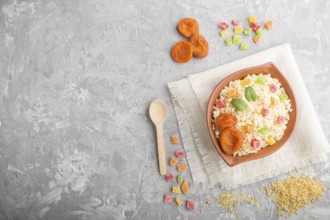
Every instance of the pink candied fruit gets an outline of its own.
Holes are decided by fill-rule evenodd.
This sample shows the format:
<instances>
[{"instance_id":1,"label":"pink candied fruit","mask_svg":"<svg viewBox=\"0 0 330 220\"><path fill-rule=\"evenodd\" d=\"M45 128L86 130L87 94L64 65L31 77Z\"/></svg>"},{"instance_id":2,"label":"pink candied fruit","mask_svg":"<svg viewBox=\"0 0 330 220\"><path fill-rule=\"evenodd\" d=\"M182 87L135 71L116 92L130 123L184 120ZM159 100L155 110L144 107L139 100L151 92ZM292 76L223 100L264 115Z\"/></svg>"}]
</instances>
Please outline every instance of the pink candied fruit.
<instances>
[{"instance_id":1,"label":"pink candied fruit","mask_svg":"<svg viewBox=\"0 0 330 220\"><path fill-rule=\"evenodd\" d=\"M194 210L195 209L195 205L194 201L190 200L187 200L186 204L186 208L190 210Z\"/></svg>"},{"instance_id":2,"label":"pink candied fruit","mask_svg":"<svg viewBox=\"0 0 330 220\"><path fill-rule=\"evenodd\" d=\"M235 25L239 25L239 20L232 20L232 25L237 26Z\"/></svg>"},{"instance_id":3,"label":"pink candied fruit","mask_svg":"<svg viewBox=\"0 0 330 220\"><path fill-rule=\"evenodd\" d=\"M173 199L171 195L164 195L164 203L172 203Z\"/></svg>"},{"instance_id":4,"label":"pink candied fruit","mask_svg":"<svg viewBox=\"0 0 330 220\"><path fill-rule=\"evenodd\" d=\"M251 27L253 31L257 31L260 27L258 23L251 23L250 26Z\"/></svg>"},{"instance_id":5,"label":"pink candied fruit","mask_svg":"<svg viewBox=\"0 0 330 220\"><path fill-rule=\"evenodd\" d=\"M272 84L269 86L270 91L273 93L274 93L278 90L277 89L276 85Z\"/></svg>"},{"instance_id":6,"label":"pink candied fruit","mask_svg":"<svg viewBox=\"0 0 330 220\"><path fill-rule=\"evenodd\" d=\"M185 155L184 154L183 150L177 150L176 153L175 153L177 158L181 158Z\"/></svg>"},{"instance_id":7,"label":"pink candied fruit","mask_svg":"<svg viewBox=\"0 0 330 220\"><path fill-rule=\"evenodd\" d=\"M223 29L227 29L229 26L227 23L223 22L222 21L219 25L220 28Z\"/></svg>"},{"instance_id":8,"label":"pink candied fruit","mask_svg":"<svg viewBox=\"0 0 330 220\"><path fill-rule=\"evenodd\" d=\"M170 173L169 172L166 176L167 181L171 182L174 178L174 175Z\"/></svg>"},{"instance_id":9,"label":"pink candied fruit","mask_svg":"<svg viewBox=\"0 0 330 220\"><path fill-rule=\"evenodd\" d=\"M264 117L268 115L269 114L269 110L264 108L261 110L262 117L263 116Z\"/></svg>"},{"instance_id":10,"label":"pink candied fruit","mask_svg":"<svg viewBox=\"0 0 330 220\"><path fill-rule=\"evenodd\" d=\"M215 103L217 108L222 109L220 108L225 108L226 106L226 102L224 100L218 99L217 99Z\"/></svg>"},{"instance_id":11,"label":"pink candied fruit","mask_svg":"<svg viewBox=\"0 0 330 220\"><path fill-rule=\"evenodd\" d=\"M261 143L260 142L258 139L252 139L250 144L253 149L257 149L260 148Z\"/></svg>"},{"instance_id":12,"label":"pink candied fruit","mask_svg":"<svg viewBox=\"0 0 330 220\"><path fill-rule=\"evenodd\" d=\"M285 120L285 117L283 116L278 116L276 120L276 124L283 124Z\"/></svg>"}]
</instances>

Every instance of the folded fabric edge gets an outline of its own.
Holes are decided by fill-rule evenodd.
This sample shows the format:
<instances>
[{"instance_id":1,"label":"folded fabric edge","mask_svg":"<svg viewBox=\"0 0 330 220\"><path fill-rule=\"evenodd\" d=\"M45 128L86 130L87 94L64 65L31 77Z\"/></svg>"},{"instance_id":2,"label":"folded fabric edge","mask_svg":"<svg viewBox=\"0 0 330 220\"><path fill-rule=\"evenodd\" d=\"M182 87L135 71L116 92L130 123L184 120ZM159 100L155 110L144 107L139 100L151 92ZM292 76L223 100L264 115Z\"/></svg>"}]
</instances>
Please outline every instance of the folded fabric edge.
<instances>
[{"instance_id":1,"label":"folded fabric edge","mask_svg":"<svg viewBox=\"0 0 330 220\"><path fill-rule=\"evenodd\" d=\"M187 125L182 118L183 112L181 116L180 111L182 111L174 93L175 87L172 83L168 83L169 92L171 97L172 103L173 104L177 120L180 133L184 147L185 151L186 151L187 161L190 168L192 179L195 185L200 184L202 184L203 188L207 188L211 186L211 182L206 174L208 172L204 171L203 172L205 173L204 178L200 170L204 169L200 161L198 161L197 156L198 155L193 155L197 152L192 147L193 144L189 141L188 135L185 131L191 130L187 126Z\"/></svg>"},{"instance_id":2,"label":"folded fabric edge","mask_svg":"<svg viewBox=\"0 0 330 220\"><path fill-rule=\"evenodd\" d=\"M177 100L179 105L181 108L184 115L187 119L189 126L189 130L191 131L192 136L195 143L194 146L197 150L202 160L202 166L204 166L207 175L210 182L210 183L207 184L207 188L209 185L213 185L219 182L218 176L217 175L214 169L212 161L209 157L208 151L201 151L203 150L199 147L198 138L197 140L198 133L195 131L199 130L200 124L196 125L191 125L189 122L194 121L192 113L187 110L188 109L194 109L194 107L190 106L188 106L188 103L184 101L184 99L182 91L183 90L185 91L185 95L188 96L189 92L189 88L190 89L192 90L191 86L189 83L188 79L184 79L176 82L170 83L169 82L171 92L173 96L173 98ZM196 100L196 107L199 108L199 105Z\"/></svg>"},{"instance_id":3,"label":"folded fabric edge","mask_svg":"<svg viewBox=\"0 0 330 220\"><path fill-rule=\"evenodd\" d=\"M244 186L261 181L267 179L271 178L287 173L296 169L300 169L306 167L310 165L321 163L326 163L328 159L327 155L325 154L317 154L312 156L304 158L296 163L282 167L265 174L259 175L261 176L254 177L248 180L244 179L244 182L240 180L235 179L235 183L234 181L220 181L221 188L228 190L234 189L240 187L240 186Z\"/></svg>"}]
</instances>

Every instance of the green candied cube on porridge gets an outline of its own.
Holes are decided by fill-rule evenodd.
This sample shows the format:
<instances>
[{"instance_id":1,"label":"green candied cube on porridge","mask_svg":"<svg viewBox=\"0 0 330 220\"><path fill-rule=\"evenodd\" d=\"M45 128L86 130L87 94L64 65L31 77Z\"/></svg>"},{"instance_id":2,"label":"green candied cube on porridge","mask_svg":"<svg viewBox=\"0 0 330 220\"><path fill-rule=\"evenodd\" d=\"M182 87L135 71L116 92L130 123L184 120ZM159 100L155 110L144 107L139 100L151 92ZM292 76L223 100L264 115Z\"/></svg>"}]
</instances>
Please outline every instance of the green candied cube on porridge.
<instances>
[{"instance_id":1,"label":"green candied cube on porridge","mask_svg":"<svg viewBox=\"0 0 330 220\"><path fill-rule=\"evenodd\" d=\"M269 127L267 126L265 126L261 128L257 131L260 133L264 135L265 134L269 132Z\"/></svg>"},{"instance_id":2,"label":"green candied cube on porridge","mask_svg":"<svg viewBox=\"0 0 330 220\"><path fill-rule=\"evenodd\" d=\"M233 34L233 40L232 38L233 44L237 45L240 44L241 40L241 37L240 36L235 34L234 36Z\"/></svg>"},{"instance_id":3,"label":"green candied cube on porridge","mask_svg":"<svg viewBox=\"0 0 330 220\"><path fill-rule=\"evenodd\" d=\"M288 100L288 95L285 93L281 93L279 96L280 101L282 101L282 102L286 100Z\"/></svg>"},{"instance_id":4,"label":"green candied cube on porridge","mask_svg":"<svg viewBox=\"0 0 330 220\"><path fill-rule=\"evenodd\" d=\"M263 75L259 75L256 79L255 83L258 84L263 84L267 81L265 77Z\"/></svg>"}]
</instances>

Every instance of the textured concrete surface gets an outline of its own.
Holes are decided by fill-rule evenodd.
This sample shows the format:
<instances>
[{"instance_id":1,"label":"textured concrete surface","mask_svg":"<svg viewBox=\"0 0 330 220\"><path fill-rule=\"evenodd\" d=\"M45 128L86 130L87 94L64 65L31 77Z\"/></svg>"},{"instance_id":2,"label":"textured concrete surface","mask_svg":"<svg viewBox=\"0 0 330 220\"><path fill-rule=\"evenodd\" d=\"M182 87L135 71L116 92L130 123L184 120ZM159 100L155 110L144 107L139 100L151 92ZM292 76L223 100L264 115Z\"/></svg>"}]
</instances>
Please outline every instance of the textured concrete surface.
<instances>
[{"instance_id":1,"label":"textured concrete surface","mask_svg":"<svg viewBox=\"0 0 330 220\"><path fill-rule=\"evenodd\" d=\"M189 198L197 202L197 211L187 211L182 207L162 203L163 193L168 193L171 185L159 176L155 140L155 130L148 117L147 109L151 100L161 98L168 104L169 112L164 131L168 157L183 146L170 144L169 136L179 132L166 84L184 77L282 43L290 43L327 138L330 143L330 106L329 102L330 88L330 0L262 1L160 0L132 1L110 0L68 0L40 1L0 0L0 206L0 219L232 219L236 218L215 205L212 199L210 207L200 212L206 200L222 191L219 187L203 191L200 186L193 186ZM243 52L234 47L226 48L218 34L217 23L234 19L245 20L248 14L254 14L261 22L272 18L275 22L275 30L265 34L261 44ZM186 64L173 63L169 55L172 45L183 38L176 30L176 23L185 16L198 18L201 32L209 42L210 52L207 58L193 60ZM275 206L263 193L258 191L261 186L278 179L274 178L235 190L255 193L262 207L257 208L249 205L241 205L237 209L241 219L276 219ZM305 209L291 219L330 219L330 202L328 189L323 199L312 208ZM308 167L305 171L330 184L329 164ZM190 178L187 172L184 177Z\"/></svg>"}]
</instances>

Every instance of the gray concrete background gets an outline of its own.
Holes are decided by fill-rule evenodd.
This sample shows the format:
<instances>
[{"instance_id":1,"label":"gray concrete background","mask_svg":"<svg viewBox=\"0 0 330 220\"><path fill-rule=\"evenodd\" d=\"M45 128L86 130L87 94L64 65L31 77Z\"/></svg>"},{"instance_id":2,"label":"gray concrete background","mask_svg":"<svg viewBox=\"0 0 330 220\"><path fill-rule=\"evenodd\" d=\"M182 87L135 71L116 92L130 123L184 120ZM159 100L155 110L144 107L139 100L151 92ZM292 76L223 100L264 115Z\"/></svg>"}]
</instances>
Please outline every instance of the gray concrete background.
<instances>
[{"instance_id":1,"label":"gray concrete background","mask_svg":"<svg viewBox=\"0 0 330 220\"><path fill-rule=\"evenodd\" d=\"M193 212L177 206L162 203L163 195L169 192L171 185L160 176L158 170L154 128L147 114L150 101L156 98L164 99L170 108L164 131L168 158L177 149L181 149L182 145L171 145L169 135L179 133L175 116L167 88L167 83L283 43L290 43L328 141L330 142L330 106L329 102L330 88L330 0L268 1L154 0L136 1L108 0L62 0L42 1L0 0L0 191L0 219L231 219L236 218L217 207L212 199L210 207L201 214L200 209L207 199L223 191L218 187L203 191L200 186L193 186L189 198L196 201L197 209ZM264 33L263 42L243 52L234 47L226 48L218 34L217 24L224 20L238 19L246 24L246 16L255 14L259 21L274 20L276 28L271 32ZM174 63L169 55L172 45L183 38L176 30L177 22L184 17L194 17L198 19L201 32L209 42L210 48L208 57L204 59L195 59L185 64ZM249 205L239 206L238 211L241 219L276 219L275 206L264 194L258 191L261 186L277 179L268 180L237 189L236 192L251 192L257 195L261 207L257 208ZM291 219L330 219L329 188L323 198L314 208L305 209ZM330 184L329 164L312 166L304 170ZM184 177L191 178L188 171ZM246 41L253 42L247 36Z\"/></svg>"}]
</instances>

